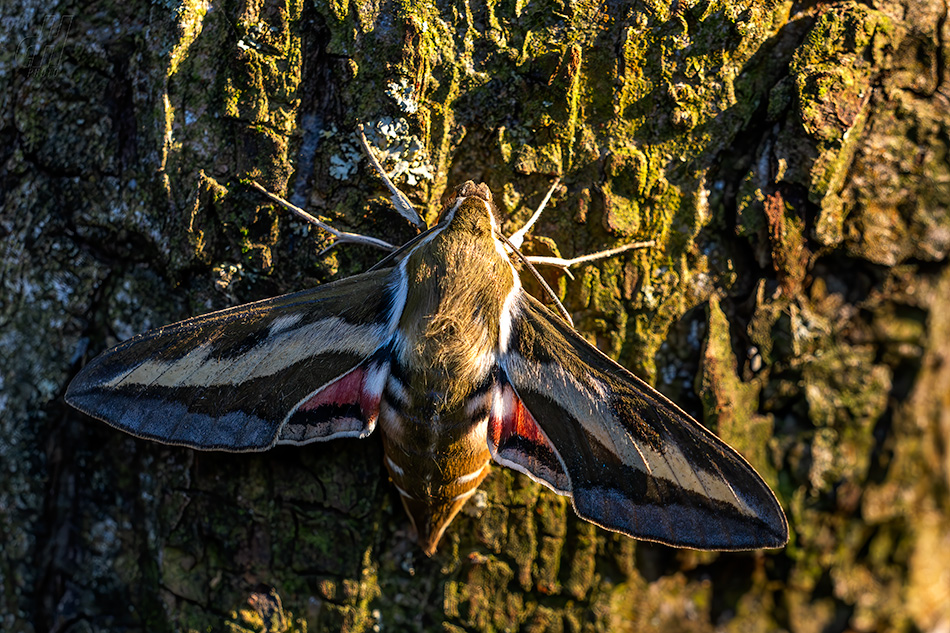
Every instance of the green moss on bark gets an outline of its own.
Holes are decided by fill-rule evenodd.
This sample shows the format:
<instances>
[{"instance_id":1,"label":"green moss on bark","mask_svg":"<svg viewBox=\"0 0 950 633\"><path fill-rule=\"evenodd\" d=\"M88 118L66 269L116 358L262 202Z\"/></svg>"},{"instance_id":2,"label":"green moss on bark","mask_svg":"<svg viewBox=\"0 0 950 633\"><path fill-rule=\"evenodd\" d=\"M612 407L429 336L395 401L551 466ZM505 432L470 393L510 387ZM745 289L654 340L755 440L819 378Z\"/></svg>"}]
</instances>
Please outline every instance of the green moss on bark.
<instances>
[{"instance_id":1,"label":"green moss on bark","mask_svg":"<svg viewBox=\"0 0 950 633\"><path fill-rule=\"evenodd\" d=\"M634 5L546 2L468 4L295 2L235 7L114 5L75 16L69 29L42 24L32 8L4 22L8 42L29 42L44 58L10 47L0 58L4 209L0 348L8 361L0 374L0 459L9 474L0 483L0 629L59 630L71 622L131 630L342 631L395 630L934 630L947 626L948 476L945 357L950 178L945 90L947 11L934 2L832 3L652 0ZM331 177L334 156L345 162L356 123L398 122L420 143L433 177L404 188L431 219L443 191L469 177L489 183L504 219L525 218L557 174L563 181L536 232L549 237L526 248L570 256L643 238L657 246L583 268L556 283L583 333L609 354L673 392L751 460L777 490L792 523L792 543L781 552L727 555L679 553L611 534L575 518L568 501L513 472L497 468L429 561L414 550L397 498L384 482L379 444L370 440L253 456L203 455L133 440L66 410L58 397L79 362L138 331L204 311L312 285L364 267L375 255L352 249L317 258L326 243L277 213L241 183L253 178L345 227L402 241L410 228L387 215L378 182L362 170ZM689 310L708 303L706 319Z\"/></svg>"}]
</instances>

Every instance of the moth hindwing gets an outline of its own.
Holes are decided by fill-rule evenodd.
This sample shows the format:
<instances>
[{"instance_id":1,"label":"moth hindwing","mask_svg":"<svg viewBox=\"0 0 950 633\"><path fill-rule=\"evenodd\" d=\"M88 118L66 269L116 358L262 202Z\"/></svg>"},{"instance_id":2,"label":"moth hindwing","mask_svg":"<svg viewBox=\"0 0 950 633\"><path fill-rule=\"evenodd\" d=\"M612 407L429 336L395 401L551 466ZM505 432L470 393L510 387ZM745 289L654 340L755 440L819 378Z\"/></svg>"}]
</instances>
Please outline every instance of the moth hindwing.
<instances>
[{"instance_id":1,"label":"moth hindwing","mask_svg":"<svg viewBox=\"0 0 950 633\"><path fill-rule=\"evenodd\" d=\"M469 181L460 187L438 223L368 272L312 289L197 317L141 334L100 355L80 371L68 388L66 399L74 407L138 437L207 450L263 451L277 444L303 444L343 437L366 437L379 426L386 466L426 554L432 555L447 525L487 475L490 460L517 470L572 500L577 515L599 525L638 538L691 548L731 550L782 546L787 540L787 521L772 492L743 458L653 389L587 343L568 324L524 292L493 214L491 192Z\"/></svg>"}]
</instances>

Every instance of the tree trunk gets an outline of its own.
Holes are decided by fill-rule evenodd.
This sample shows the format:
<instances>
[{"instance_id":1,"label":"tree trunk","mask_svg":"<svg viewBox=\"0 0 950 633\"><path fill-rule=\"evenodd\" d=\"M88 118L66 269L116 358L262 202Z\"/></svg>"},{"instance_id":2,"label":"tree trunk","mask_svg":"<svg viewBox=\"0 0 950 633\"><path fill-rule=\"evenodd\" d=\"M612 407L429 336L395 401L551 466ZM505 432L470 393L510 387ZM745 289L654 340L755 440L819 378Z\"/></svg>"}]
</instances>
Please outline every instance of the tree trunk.
<instances>
[{"instance_id":1,"label":"tree trunk","mask_svg":"<svg viewBox=\"0 0 950 633\"><path fill-rule=\"evenodd\" d=\"M0 629L7 631L713 631L945 630L950 624L950 266L950 27L946 0L808 2L733 0L466 3L348 2L149 3L132 0L95 6L19 4L5 9L1 66L3 304L0 308ZM356 245L320 254L329 237L308 231L246 185L253 179L342 228L402 243L414 235L359 154L354 131L360 121L402 176L396 181L432 222L442 194L467 179L488 183L509 233L526 219L557 174L563 180L526 250L570 256L647 238L657 245L550 277L583 335L656 386L744 454L775 490L790 520L791 542L782 550L724 554L676 550L615 535L576 518L568 502L515 472L497 466L429 560L420 554L384 469L378 437L247 454L200 453L132 438L69 409L61 397L70 379L89 358L137 332L198 313L305 288L366 269L379 255Z\"/></svg>"}]
</instances>

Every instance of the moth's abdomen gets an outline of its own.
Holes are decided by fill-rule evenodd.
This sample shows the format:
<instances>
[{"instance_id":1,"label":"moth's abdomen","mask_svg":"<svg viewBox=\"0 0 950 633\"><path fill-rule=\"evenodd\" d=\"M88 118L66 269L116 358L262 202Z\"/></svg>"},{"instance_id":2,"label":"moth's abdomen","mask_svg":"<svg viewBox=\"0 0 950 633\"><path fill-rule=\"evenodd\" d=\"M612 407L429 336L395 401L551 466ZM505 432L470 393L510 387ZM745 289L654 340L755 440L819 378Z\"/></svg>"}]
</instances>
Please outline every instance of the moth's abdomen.
<instances>
[{"instance_id":1,"label":"moth's abdomen","mask_svg":"<svg viewBox=\"0 0 950 633\"><path fill-rule=\"evenodd\" d=\"M489 471L490 455L487 442L487 424L489 396L486 392L473 395L458 410L447 412L413 401L397 378L392 377L384 392L380 408L379 428L382 433L386 466L416 531L418 541L427 555L433 554L446 527L476 490Z\"/></svg>"}]
</instances>

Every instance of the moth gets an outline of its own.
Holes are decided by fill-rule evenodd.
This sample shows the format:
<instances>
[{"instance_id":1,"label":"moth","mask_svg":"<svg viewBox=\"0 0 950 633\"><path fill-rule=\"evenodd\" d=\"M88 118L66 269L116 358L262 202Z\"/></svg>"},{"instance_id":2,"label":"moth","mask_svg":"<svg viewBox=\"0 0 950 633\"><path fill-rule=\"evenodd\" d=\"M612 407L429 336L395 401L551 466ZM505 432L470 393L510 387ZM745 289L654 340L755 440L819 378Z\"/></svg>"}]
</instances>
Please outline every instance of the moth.
<instances>
[{"instance_id":1,"label":"moth","mask_svg":"<svg viewBox=\"0 0 950 633\"><path fill-rule=\"evenodd\" d=\"M69 386L65 400L79 410L138 437L204 450L263 451L279 444L301 445L341 438L364 438L376 431L382 437L385 465L426 555L433 555L445 529L488 474L491 461L517 470L559 494L570 496L577 515L602 527L641 539L696 549L735 550L781 547L788 539L786 517L771 490L741 456L655 390L596 349L561 318L524 291L495 215L489 187L468 182L459 187L437 223L367 272L311 289L200 316L143 333L100 355L82 369Z\"/></svg>"}]
</instances>

